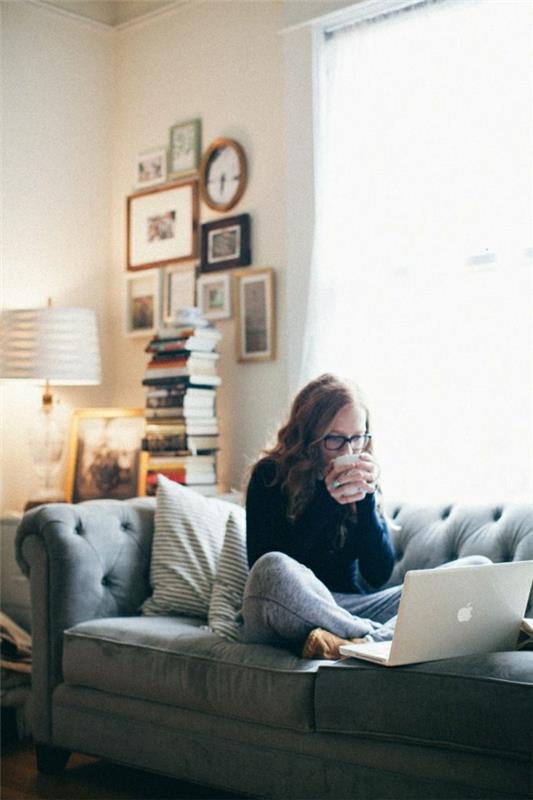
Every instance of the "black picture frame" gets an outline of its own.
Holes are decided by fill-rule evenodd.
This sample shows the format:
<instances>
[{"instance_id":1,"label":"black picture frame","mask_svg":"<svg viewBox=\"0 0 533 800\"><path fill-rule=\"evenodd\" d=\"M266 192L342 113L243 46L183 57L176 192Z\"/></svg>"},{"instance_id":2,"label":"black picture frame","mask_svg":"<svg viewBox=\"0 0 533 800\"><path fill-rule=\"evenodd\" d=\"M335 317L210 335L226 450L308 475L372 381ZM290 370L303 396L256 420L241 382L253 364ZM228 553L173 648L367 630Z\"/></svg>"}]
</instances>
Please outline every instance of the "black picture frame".
<instances>
[{"instance_id":1,"label":"black picture frame","mask_svg":"<svg viewBox=\"0 0 533 800\"><path fill-rule=\"evenodd\" d=\"M251 249L250 245L251 229L251 219L249 213L233 216L206 223L201 226L201 255L200 272L204 273L251 265Z\"/></svg>"}]
</instances>

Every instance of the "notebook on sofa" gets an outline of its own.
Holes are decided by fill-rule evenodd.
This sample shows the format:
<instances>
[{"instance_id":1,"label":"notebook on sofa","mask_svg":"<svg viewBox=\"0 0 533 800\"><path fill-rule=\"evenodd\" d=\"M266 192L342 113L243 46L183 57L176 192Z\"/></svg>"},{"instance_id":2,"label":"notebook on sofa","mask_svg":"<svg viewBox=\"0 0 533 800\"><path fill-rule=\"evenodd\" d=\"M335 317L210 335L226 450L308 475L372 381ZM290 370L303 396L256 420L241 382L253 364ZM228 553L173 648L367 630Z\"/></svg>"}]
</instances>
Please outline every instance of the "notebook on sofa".
<instances>
[{"instance_id":1,"label":"notebook on sofa","mask_svg":"<svg viewBox=\"0 0 533 800\"><path fill-rule=\"evenodd\" d=\"M465 655L515 649L533 581L533 560L526 561L410 571L406 573L393 640L388 642L374 642L342 645L339 650L343 655L368 660L388 667Z\"/></svg>"}]
</instances>

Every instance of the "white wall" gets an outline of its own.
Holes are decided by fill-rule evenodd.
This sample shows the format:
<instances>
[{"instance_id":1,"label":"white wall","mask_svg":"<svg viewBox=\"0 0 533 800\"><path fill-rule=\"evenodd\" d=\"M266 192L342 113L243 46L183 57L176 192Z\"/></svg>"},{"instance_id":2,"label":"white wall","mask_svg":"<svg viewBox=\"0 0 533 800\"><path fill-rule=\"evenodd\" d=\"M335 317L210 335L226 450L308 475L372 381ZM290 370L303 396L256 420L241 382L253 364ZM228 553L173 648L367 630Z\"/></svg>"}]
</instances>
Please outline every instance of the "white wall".
<instances>
[{"instance_id":1,"label":"white wall","mask_svg":"<svg viewBox=\"0 0 533 800\"><path fill-rule=\"evenodd\" d=\"M119 31L116 40L116 92L117 114L114 138L113 235L112 303L117 310L113 325L114 361L113 403L117 405L144 405L144 391L141 381L147 358L143 350L146 340L121 336L121 306L125 267L125 196L132 191L134 159L141 150L167 143L169 127L179 121L201 116L203 127L203 150L218 136L236 138L246 150L249 168L248 186L241 202L226 215L249 212L252 219L252 266L274 266L277 279L278 358L274 361L260 364L236 364L234 320L217 322L222 332L220 371L223 383L218 395L221 433L220 475L224 486L240 486L245 465L256 456L270 430L276 427L286 402L287 329L284 303L286 276L282 106L282 74L281 3L265 0L261 3L223 2L214 1L186 6ZM200 222L222 217L201 203Z\"/></svg>"},{"instance_id":2,"label":"white wall","mask_svg":"<svg viewBox=\"0 0 533 800\"><path fill-rule=\"evenodd\" d=\"M112 107L112 40L108 32L23 2L0 3L2 22L2 141L3 147L2 304L9 308L44 306L50 295L56 305L79 305L97 309L104 352L102 387L57 389L66 411L76 406L107 405L110 393L109 324L108 288L110 265L110 191ZM0 386L2 442L2 510L22 508L35 482L26 433L40 404L40 388L6 382Z\"/></svg>"},{"instance_id":3,"label":"white wall","mask_svg":"<svg viewBox=\"0 0 533 800\"><path fill-rule=\"evenodd\" d=\"M2 2L4 67L4 196L6 203L3 263L5 307L44 305L49 294L57 304L77 304L96 308L100 316L105 376L101 388L57 389L68 412L72 407L102 405L143 406L145 393L141 381L146 361L145 340L123 336L123 293L125 274L125 198L133 190L135 157L144 149L166 143L170 125L198 115L203 120L203 149L217 136L230 136L242 143L248 157L249 182L242 200L230 213L251 213L253 266L272 266L276 269L278 352L276 361L259 364L236 364L234 320L218 322L223 335L220 366L223 383L220 392L221 445L220 470L223 486L240 486L245 466L255 458L270 431L275 430L286 409L288 340L285 298L286 275L283 117L282 4L274 0L257 3L211 1L189 5L114 31L27 2ZM41 400L39 388L4 384L1 389L3 398L3 509L20 508L28 497L29 456L25 433ZM220 217L202 204L200 222ZM16 428L8 423L16 416Z\"/></svg>"}]
</instances>

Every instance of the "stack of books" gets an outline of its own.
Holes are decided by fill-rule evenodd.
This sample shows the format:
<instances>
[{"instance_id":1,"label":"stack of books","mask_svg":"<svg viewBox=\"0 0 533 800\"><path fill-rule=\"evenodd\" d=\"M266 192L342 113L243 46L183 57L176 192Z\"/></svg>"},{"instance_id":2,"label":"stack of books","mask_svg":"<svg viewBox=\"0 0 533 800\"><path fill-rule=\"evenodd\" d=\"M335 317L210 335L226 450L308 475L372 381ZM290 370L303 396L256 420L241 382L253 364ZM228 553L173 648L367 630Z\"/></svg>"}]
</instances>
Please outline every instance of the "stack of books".
<instances>
[{"instance_id":1,"label":"stack of books","mask_svg":"<svg viewBox=\"0 0 533 800\"><path fill-rule=\"evenodd\" d=\"M146 421L143 445L146 461L146 494L155 494L158 474L162 473L169 479L193 487L204 494L217 494L217 472L216 457L219 446L219 432L216 411L216 392L221 380L217 372L218 355L216 348L221 337L220 332L199 316L182 324L161 328L145 348L150 358L145 370L143 382L147 389L145 413Z\"/></svg>"}]
</instances>

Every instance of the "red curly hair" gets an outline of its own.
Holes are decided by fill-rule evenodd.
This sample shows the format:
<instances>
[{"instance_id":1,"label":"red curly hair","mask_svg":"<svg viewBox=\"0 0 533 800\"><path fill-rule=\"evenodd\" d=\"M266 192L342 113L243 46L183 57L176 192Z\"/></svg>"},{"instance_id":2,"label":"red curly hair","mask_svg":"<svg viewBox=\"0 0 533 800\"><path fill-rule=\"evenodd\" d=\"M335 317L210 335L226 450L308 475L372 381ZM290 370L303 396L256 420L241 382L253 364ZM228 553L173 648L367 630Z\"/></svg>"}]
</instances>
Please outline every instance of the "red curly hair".
<instances>
[{"instance_id":1,"label":"red curly hair","mask_svg":"<svg viewBox=\"0 0 533 800\"><path fill-rule=\"evenodd\" d=\"M259 463L266 461L274 462L276 469L273 485L279 484L288 497L288 517L293 520L300 516L313 496L317 479L321 476L322 466L320 447L320 441L330 428L332 422L339 411L347 405L351 404L362 409L366 417L366 431L370 433L368 410L358 387L342 380L326 372L310 382L300 390L293 402L288 420L279 430L276 443L270 448L265 449ZM364 450L372 452L371 439ZM349 504L351 512L355 511L355 504Z\"/></svg>"}]
</instances>

